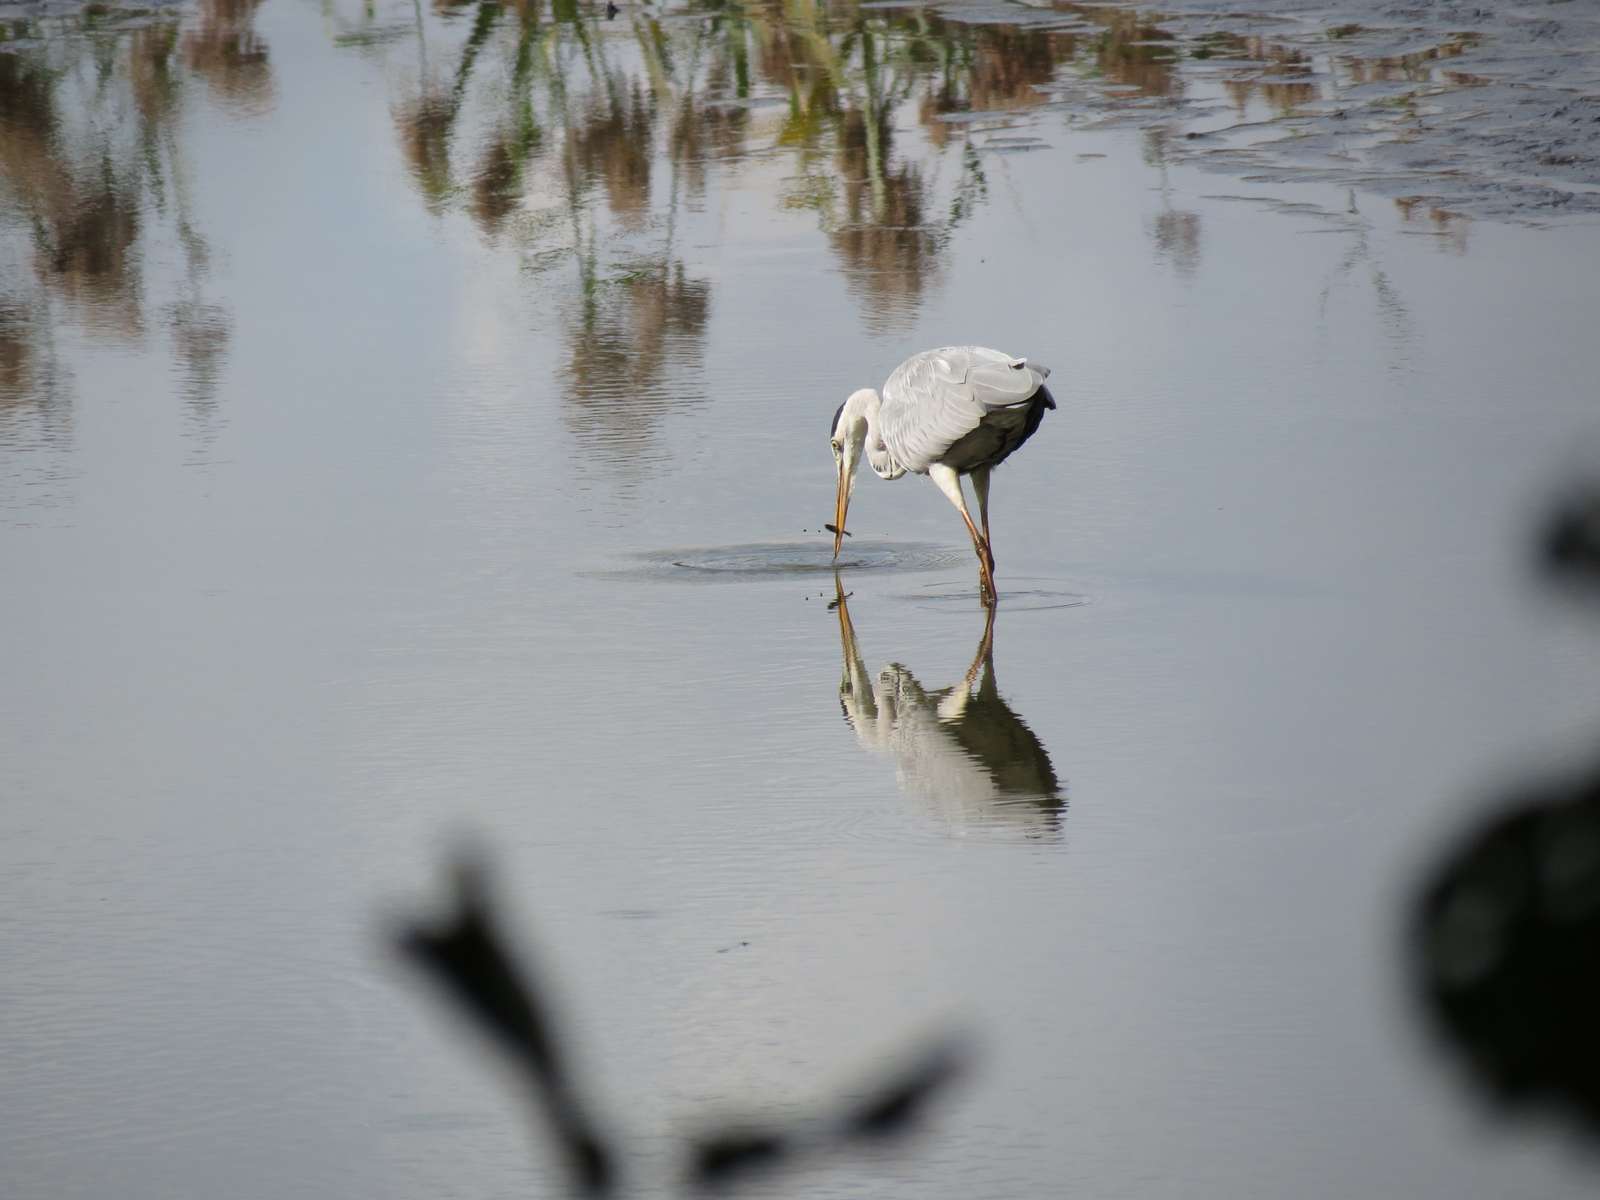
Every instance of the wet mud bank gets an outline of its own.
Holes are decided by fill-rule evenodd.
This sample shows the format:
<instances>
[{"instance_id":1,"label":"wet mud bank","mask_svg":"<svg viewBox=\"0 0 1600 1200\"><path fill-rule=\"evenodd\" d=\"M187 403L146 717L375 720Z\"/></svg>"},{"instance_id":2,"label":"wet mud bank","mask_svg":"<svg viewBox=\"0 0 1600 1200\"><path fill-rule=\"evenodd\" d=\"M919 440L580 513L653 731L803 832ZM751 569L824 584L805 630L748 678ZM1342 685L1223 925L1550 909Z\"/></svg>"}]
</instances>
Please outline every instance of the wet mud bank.
<instances>
[{"instance_id":1,"label":"wet mud bank","mask_svg":"<svg viewBox=\"0 0 1600 1200\"><path fill-rule=\"evenodd\" d=\"M1538 222L1600 214L1600 8L1551 0L1513 7L1458 4L1309 4L1286 0L1240 8L1212 0L1176 0L1156 11L1129 6L1144 26L1127 51L1168 67L1177 80L1164 94L1124 103L1104 119L1164 126L1167 157L1259 182L1325 182L1388 196L1442 225L1459 216Z\"/></svg>"}]
</instances>

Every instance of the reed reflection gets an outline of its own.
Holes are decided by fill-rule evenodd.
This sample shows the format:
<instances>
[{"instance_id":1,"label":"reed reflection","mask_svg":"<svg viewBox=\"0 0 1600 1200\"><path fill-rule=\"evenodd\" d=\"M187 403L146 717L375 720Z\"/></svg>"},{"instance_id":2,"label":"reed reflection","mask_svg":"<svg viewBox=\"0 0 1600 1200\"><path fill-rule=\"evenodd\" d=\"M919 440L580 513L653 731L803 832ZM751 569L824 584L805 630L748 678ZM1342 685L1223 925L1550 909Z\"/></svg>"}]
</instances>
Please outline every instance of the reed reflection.
<instances>
[{"instance_id":1,"label":"reed reflection","mask_svg":"<svg viewBox=\"0 0 1600 1200\"><path fill-rule=\"evenodd\" d=\"M262 0L202 0L199 6L198 25L183 36L182 51L185 65L198 76L206 80L214 96L231 106L252 112L260 112L270 106L276 94L267 44L253 28L254 15Z\"/></svg>"},{"instance_id":2,"label":"reed reflection","mask_svg":"<svg viewBox=\"0 0 1600 1200\"><path fill-rule=\"evenodd\" d=\"M1470 73L1449 71L1438 64L1461 56L1482 42L1482 35L1474 32L1459 32L1451 35L1435 45L1407 53L1374 57L1342 56L1339 63L1343 67L1349 84L1354 85L1376 82L1430 83L1442 77L1454 77L1453 81L1470 86L1482 81Z\"/></svg>"},{"instance_id":3,"label":"reed reflection","mask_svg":"<svg viewBox=\"0 0 1600 1200\"><path fill-rule=\"evenodd\" d=\"M1149 232L1154 242L1157 260L1170 264L1182 278L1193 278L1201 260L1202 230L1201 216L1196 212L1177 209L1172 202L1173 192L1168 173L1171 131L1165 126L1152 126L1141 133L1141 150L1143 161L1159 172L1162 209L1149 223Z\"/></svg>"},{"instance_id":4,"label":"reed reflection","mask_svg":"<svg viewBox=\"0 0 1600 1200\"><path fill-rule=\"evenodd\" d=\"M1137 88L1143 95L1167 98L1181 94L1182 86L1176 68L1180 55L1175 36L1150 20L1149 15L1130 10L1088 8L1077 11L1102 25L1095 47L1096 67L1109 81L1122 86Z\"/></svg>"},{"instance_id":5,"label":"reed reflection","mask_svg":"<svg viewBox=\"0 0 1600 1200\"><path fill-rule=\"evenodd\" d=\"M812 0L690 0L672 9L528 0L513 8L496 0L415 7L419 68L406 70L394 112L403 158L424 205L442 217L460 213L497 244L516 252L552 308L572 382L563 418L584 455L622 477L657 459L664 414L702 402L704 328L716 301L711 276L696 270L691 247L727 236L715 223L733 192L815 220L817 240L859 306L859 322L873 334L907 329L940 282L952 235L987 203L998 160L985 152L995 129L1053 101L1047 87L1066 69L1159 99L1181 92L1172 38L1130 12L1068 7L1088 32L1017 22L950 21L928 10ZM1198 231L1191 213L1167 216L1157 239L1182 271L1196 263ZM335 36L364 53L375 43L347 26Z\"/></svg>"},{"instance_id":6,"label":"reed reflection","mask_svg":"<svg viewBox=\"0 0 1600 1200\"><path fill-rule=\"evenodd\" d=\"M681 203L700 203L708 188L780 155L791 172L774 195L780 207L815 211L820 233L872 326L908 323L937 275L948 237L988 196L981 158L953 116L1028 109L1047 101L1037 89L1082 48L1076 35L1055 30L948 22L928 12L816 3L691 4L668 19L640 6L611 19L601 6L528 1L510 23L495 0L449 7L450 20L472 22L451 69L427 65L428 44L441 20L418 11L417 36L425 64L395 114L404 157L427 206L440 214L459 204L489 237L514 237L530 255L570 252L581 263L586 245L598 247L597 278L635 269L642 257L665 275L677 270L674 257L641 242L675 223ZM927 146L903 147L904 129L920 125ZM954 169L928 159L925 148L937 156L951 149ZM511 60L510 77L483 64Z\"/></svg>"},{"instance_id":7,"label":"reed reflection","mask_svg":"<svg viewBox=\"0 0 1600 1200\"><path fill-rule=\"evenodd\" d=\"M154 328L167 334L182 395L207 429L232 332L231 314L209 286L210 248L194 217L188 182L193 174L183 149L184 95L192 79L204 80L209 94L227 106L257 112L269 105L275 92L265 42L251 27L258 0L205 0L194 14L163 16L119 28L120 13L93 5L73 15L41 15L12 23L12 45L0 50L0 258L8 267L0 304L6 311L0 338L0 393L10 404L57 402L65 388L52 351L58 322L77 322L98 340L140 344Z\"/></svg>"},{"instance_id":8,"label":"reed reflection","mask_svg":"<svg viewBox=\"0 0 1600 1200\"><path fill-rule=\"evenodd\" d=\"M0 446L38 441L47 444L63 442L70 430L65 396L47 325L35 304L8 298L0 298Z\"/></svg>"},{"instance_id":9,"label":"reed reflection","mask_svg":"<svg viewBox=\"0 0 1600 1200\"><path fill-rule=\"evenodd\" d=\"M1321 85L1313 76L1313 61L1306 51L1257 35L1247 36L1220 34L1207 44L1208 56L1242 58L1251 64L1223 80L1223 86L1239 114L1245 114L1252 96L1259 96L1277 115L1289 115L1300 106L1317 100L1321 94Z\"/></svg>"},{"instance_id":10,"label":"reed reflection","mask_svg":"<svg viewBox=\"0 0 1600 1200\"><path fill-rule=\"evenodd\" d=\"M893 662L870 676L861 655L841 580L836 575L836 607L840 628L843 670L839 693L842 712L864 747L894 757L899 787L952 829L1004 827L1033 839L1058 838L1066 803L1049 755L1034 733L998 693L993 660L995 610L989 608L971 664L960 682L936 691L926 690L908 668Z\"/></svg>"}]
</instances>

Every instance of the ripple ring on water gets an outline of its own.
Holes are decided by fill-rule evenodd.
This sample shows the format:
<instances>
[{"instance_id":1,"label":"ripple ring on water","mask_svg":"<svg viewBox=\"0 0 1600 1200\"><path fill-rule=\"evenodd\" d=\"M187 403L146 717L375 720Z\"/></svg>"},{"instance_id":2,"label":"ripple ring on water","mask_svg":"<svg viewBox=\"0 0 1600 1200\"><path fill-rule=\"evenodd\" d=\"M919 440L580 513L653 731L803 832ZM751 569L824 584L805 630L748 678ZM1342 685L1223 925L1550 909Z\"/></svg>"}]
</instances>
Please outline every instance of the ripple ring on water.
<instances>
[{"instance_id":1,"label":"ripple ring on water","mask_svg":"<svg viewBox=\"0 0 1600 1200\"><path fill-rule=\"evenodd\" d=\"M1086 595L1050 586L1058 581L1034 577L1014 578L1009 587L1005 576L1001 575L997 580L1000 592L999 605L1002 612L1048 611L1086 606L1090 601ZM943 582L924 585L920 592L899 594L895 599L908 601L918 607L932 609L969 606L978 602L977 587Z\"/></svg>"},{"instance_id":2,"label":"ripple ring on water","mask_svg":"<svg viewBox=\"0 0 1600 1200\"><path fill-rule=\"evenodd\" d=\"M831 544L820 540L810 541L756 543L655 552L642 556L650 569L722 577L777 577L801 574L831 574L836 570L843 572L876 571L910 572L944 570L969 558L968 550L933 543L860 541L849 543L837 561L833 558Z\"/></svg>"}]
</instances>

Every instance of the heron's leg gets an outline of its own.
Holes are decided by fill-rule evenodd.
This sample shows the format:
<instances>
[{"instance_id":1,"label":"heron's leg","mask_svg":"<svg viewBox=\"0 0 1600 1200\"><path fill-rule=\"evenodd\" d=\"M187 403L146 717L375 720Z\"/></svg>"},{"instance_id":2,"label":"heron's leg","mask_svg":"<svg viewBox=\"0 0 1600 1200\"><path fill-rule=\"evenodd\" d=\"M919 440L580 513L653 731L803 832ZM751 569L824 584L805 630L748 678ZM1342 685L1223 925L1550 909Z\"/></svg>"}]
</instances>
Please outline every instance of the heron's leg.
<instances>
[{"instance_id":1,"label":"heron's leg","mask_svg":"<svg viewBox=\"0 0 1600 1200\"><path fill-rule=\"evenodd\" d=\"M964 677L964 687L969 690L978 680L982 670L992 674L992 659L995 611L992 607L987 610L984 630L971 664Z\"/></svg>"},{"instance_id":2,"label":"heron's leg","mask_svg":"<svg viewBox=\"0 0 1600 1200\"><path fill-rule=\"evenodd\" d=\"M984 466L974 469L970 474L980 513L981 530L987 553L987 561L991 577L995 566L990 530L988 510L989 491L992 467Z\"/></svg>"},{"instance_id":3,"label":"heron's leg","mask_svg":"<svg viewBox=\"0 0 1600 1200\"><path fill-rule=\"evenodd\" d=\"M953 468L941 463L934 463L929 468L928 475L957 509L961 516L972 539L975 552L979 558L981 598L986 605L992 603L996 594L989 559L989 553L986 541L972 520L966 504L959 476Z\"/></svg>"}]
</instances>

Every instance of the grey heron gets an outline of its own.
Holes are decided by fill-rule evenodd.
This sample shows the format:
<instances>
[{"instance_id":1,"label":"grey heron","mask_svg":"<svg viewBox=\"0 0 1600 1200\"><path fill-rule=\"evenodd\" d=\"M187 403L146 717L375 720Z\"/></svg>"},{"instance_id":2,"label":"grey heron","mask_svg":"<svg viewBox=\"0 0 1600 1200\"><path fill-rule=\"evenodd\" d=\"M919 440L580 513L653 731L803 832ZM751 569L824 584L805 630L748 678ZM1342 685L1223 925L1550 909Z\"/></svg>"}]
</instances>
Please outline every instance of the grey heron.
<instances>
[{"instance_id":1,"label":"grey heron","mask_svg":"<svg viewBox=\"0 0 1600 1200\"><path fill-rule=\"evenodd\" d=\"M960 512L979 560L981 598L987 606L996 600L988 508L990 473L1035 433L1046 410L1057 407L1044 383L1050 368L985 347L960 346L928 350L908 358L889 375L881 392L865 388L852 393L835 413L830 438L837 474L834 558L839 556L855 474L864 454L877 476L891 481L907 473L926 474ZM980 512L981 530L969 514L961 482L963 475L971 477Z\"/></svg>"},{"instance_id":2,"label":"grey heron","mask_svg":"<svg viewBox=\"0 0 1600 1200\"><path fill-rule=\"evenodd\" d=\"M971 664L960 683L938 691L926 691L907 667L894 663L869 676L859 650L844 591L835 578L844 672L838 690L844 716L863 746L894 758L899 785L906 794L922 801L950 826L1010 824L1029 837L1052 837L1059 827L1064 801L1049 755L1032 731L999 695L993 665L994 607L987 610L983 632Z\"/></svg>"}]
</instances>

